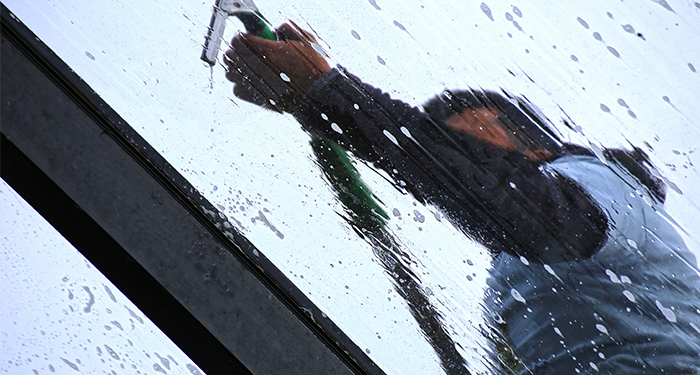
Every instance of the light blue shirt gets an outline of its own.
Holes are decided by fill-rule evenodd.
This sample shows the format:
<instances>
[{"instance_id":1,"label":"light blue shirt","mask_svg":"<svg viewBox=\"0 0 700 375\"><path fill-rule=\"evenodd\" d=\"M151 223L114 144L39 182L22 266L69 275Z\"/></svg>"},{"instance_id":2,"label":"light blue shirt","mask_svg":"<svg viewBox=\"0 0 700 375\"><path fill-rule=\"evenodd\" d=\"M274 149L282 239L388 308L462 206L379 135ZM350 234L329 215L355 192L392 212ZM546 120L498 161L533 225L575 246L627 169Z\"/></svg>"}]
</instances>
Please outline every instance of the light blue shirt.
<instances>
[{"instance_id":1,"label":"light blue shirt","mask_svg":"<svg viewBox=\"0 0 700 375\"><path fill-rule=\"evenodd\" d=\"M700 373L700 282L694 258L668 220L661 204L653 201L648 192L623 170L590 156L567 155L543 167L547 173L560 173L578 182L599 205L607 216L610 226L606 243L595 255L582 261L547 264L534 263L502 253L495 260L489 284L492 290L488 293L491 313L496 321L505 321L510 343L527 369L520 373L563 374L589 373L594 374L669 374Z\"/></svg>"}]
</instances>

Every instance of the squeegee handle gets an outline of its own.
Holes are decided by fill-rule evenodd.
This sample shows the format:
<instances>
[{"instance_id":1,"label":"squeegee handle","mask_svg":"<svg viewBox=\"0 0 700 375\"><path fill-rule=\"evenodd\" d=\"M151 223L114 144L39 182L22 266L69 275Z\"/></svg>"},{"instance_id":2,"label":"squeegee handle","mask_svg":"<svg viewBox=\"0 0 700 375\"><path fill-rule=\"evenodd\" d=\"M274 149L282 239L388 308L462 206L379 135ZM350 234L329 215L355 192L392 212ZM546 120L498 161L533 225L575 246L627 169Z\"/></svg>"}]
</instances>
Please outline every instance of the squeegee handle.
<instances>
[{"instance_id":1,"label":"squeegee handle","mask_svg":"<svg viewBox=\"0 0 700 375\"><path fill-rule=\"evenodd\" d=\"M261 38L275 41L279 40L277 35L270 27L268 23L263 16L258 13L243 13L234 15L243 23L245 28L248 33Z\"/></svg>"}]
</instances>

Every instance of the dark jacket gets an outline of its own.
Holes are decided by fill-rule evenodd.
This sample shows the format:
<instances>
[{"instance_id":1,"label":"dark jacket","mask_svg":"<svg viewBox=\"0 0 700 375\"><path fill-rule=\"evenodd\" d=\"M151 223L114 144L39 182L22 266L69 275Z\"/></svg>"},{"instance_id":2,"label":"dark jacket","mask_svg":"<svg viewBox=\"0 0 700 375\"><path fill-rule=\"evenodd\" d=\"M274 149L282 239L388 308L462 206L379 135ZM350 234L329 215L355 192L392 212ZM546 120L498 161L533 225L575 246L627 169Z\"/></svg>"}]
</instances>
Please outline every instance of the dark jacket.
<instances>
[{"instance_id":1,"label":"dark jacket","mask_svg":"<svg viewBox=\"0 0 700 375\"><path fill-rule=\"evenodd\" d=\"M520 153L496 148L437 122L421 110L396 100L340 70L334 70L315 83L294 115L315 135L331 139L354 154L384 170L395 180L398 187L411 193L417 200L439 206L459 228L485 245L495 254L502 251L537 262L556 262L590 257L604 244L608 223L601 210L577 184L562 175L542 171L540 163L530 161Z\"/></svg>"},{"instance_id":2,"label":"dark jacket","mask_svg":"<svg viewBox=\"0 0 700 375\"><path fill-rule=\"evenodd\" d=\"M496 148L439 123L446 115L431 115L394 99L341 70L335 70L316 83L309 91L295 115L313 135L328 138L389 174L399 189L410 192L417 200L440 207L456 226L488 247L495 255L484 309L493 326L486 334L494 341L492 364L497 372L525 374L565 374L584 373L607 374L700 374L700 282L693 257L663 215L663 191L633 155L613 150L607 151L605 163L583 149L567 145L549 146L554 155L549 161L532 162L519 153ZM489 104L517 124L518 109L504 98L490 92Z\"/></svg>"}]
</instances>

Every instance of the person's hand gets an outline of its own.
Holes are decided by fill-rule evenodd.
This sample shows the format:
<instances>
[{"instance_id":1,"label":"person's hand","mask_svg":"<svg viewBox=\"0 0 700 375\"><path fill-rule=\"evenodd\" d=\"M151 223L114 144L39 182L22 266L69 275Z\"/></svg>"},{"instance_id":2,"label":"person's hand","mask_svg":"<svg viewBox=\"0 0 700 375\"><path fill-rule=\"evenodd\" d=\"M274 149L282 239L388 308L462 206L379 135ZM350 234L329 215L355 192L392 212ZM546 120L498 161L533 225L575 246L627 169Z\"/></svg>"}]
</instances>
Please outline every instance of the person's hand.
<instances>
[{"instance_id":1,"label":"person's hand","mask_svg":"<svg viewBox=\"0 0 700 375\"><path fill-rule=\"evenodd\" d=\"M281 112L293 112L308 89L320 78L331 70L327 61L310 45L317 40L309 33L297 27L284 23L276 31L282 41L273 41L259 38L249 34L240 34L233 38L230 50L225 52L224 61L227 66L226 78L234 83L234 95L243 100Z\"/></svg>"}]
</instances>

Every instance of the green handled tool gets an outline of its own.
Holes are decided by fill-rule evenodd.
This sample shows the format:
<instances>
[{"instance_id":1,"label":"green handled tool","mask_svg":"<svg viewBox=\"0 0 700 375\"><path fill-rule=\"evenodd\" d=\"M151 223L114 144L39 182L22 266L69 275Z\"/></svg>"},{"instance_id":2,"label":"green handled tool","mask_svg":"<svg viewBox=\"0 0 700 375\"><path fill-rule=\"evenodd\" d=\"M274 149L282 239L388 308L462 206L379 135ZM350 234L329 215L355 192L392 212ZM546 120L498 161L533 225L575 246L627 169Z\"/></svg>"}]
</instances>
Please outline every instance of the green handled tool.
<instances>
[{"instance_id":1,"label":"green handled tool","mask_svg":"<svg viewBox=\"0 0 700 375\"><path fill-rule=\"evenodd\" d=\"M410 262L410 255L402 250L399 243L386 226L389 217L379 204L379 200L364 183L348 155L339 145L332 141L321 137L312 137L310 143L319 165L325 177L332 187L338 200L342 203L346 215L341 215L351 226L373 249L382 266L393 280L395 289L405 299L412 314L440 358L443 368L452 370L465 368L466 361L457 350L454 342L443 325L441 316L421 287L420 281L405 262ZM231 15L236 16L244 25L248 33L269 40L280 40L251 0L217 0L201 59L213 66L216 60L226 18ZM466 370L457 372L469 374Z\"/></svg>"},{"instance_id":2,"label":"green handled tool","mask_svg":"<svg viewBox=\"0 0 700 375\"><path fill-rule=\"evenodd\" d=\"M370 190L361 179L359 173L344 150L334 142L325 138L315 137L310 142L318 163L349 216L345 219L357 230L364 233L371 233L384 227L388 216L383 210ZM230 16L235 16L242 22L247 32L258 37L270 40L280 40L278 36L271 28L269 23L262 15L252 0L216 0L213 13L201 58L212 66L215 64L223 33L226 19Z\"/></svg>"}]
</instances>

